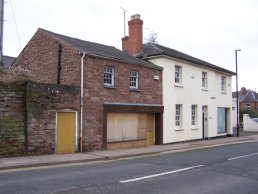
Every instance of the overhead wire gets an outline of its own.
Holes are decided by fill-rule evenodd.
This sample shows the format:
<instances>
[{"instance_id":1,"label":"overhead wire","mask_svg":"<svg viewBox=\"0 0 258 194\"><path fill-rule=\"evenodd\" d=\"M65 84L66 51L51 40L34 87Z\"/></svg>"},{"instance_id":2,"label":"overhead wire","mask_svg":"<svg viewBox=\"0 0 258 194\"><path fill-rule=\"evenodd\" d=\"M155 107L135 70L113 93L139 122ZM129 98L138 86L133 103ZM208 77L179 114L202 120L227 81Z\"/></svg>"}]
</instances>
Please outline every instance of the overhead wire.
<instances>
[{"instance_id":1,"label":"overhead wire","mask_svg":"<svg viewBox=\"0 0 258 194\"><path fill-rule=\"evenodd\" d=\"M16 33L18 38L20 49L22 49L21 39L20 38L17 24L16 19L14 12L12 1L13 0L10 0L10 3L13 17L16 30Z\"/></svg>"}]
</instances>

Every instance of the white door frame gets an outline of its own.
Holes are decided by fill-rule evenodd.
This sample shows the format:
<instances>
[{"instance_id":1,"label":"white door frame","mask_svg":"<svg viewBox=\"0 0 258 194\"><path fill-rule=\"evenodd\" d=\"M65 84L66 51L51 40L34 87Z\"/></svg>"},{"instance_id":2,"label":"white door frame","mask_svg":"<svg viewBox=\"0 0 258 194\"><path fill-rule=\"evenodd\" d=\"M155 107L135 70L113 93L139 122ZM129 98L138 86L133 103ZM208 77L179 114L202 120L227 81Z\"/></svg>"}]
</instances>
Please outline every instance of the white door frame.
<instances>
[{"instance_id":1,"label":"white door frame","mask_svg":"<svg viewBox=\"0 0 258 194\"><path fill-rule=\"evenodd\" d=\"M207 105L203 105L202 108L202 138L204 139L208 137L208 107Z\"/></svg>"}]
</instances>

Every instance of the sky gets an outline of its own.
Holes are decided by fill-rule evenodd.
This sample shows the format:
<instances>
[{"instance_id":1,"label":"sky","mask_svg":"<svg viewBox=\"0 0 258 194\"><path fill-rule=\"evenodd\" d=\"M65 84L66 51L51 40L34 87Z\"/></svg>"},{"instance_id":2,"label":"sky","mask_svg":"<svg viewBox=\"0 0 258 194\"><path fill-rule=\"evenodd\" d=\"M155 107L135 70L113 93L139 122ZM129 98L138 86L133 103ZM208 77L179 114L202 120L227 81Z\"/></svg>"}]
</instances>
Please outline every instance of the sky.
<instances>
[{"instance_id":1,"label":"sky","mask_svg":"<svg viewBox=\"0 0 258 194\"><path fill-rule=\"evenodd\" d=\"M213 64L235 72L236 68L235 49L242 49L238 54L239 89L242 87L258 91L258 0L161 0L157 1L143 0L111 0L107 1L101 0L5 0L4 11L4 37L3 54L10 56L17 57L39 27L51 31L61 34L89 41L113 46L121 50L121 39L124 35L124 13L121 7L126 10L126 34L128 35L127 22L132 14L140 14L143 21L143 34L146 39L151 32L157 33L157 42L162 45L182 52ZM235 75L232 79L232 88L235 92Z\"/></svg>"}]
</instances>

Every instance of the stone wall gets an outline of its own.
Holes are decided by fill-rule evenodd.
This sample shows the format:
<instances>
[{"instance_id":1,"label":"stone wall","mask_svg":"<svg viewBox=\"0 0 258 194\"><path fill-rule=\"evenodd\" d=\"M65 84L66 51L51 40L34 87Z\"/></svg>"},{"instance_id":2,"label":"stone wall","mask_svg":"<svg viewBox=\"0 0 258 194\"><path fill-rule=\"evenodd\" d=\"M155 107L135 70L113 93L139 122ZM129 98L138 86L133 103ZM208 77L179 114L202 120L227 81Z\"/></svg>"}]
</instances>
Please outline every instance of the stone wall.
<instances>
[{"instance_id":1,"label":"stone wall","mask_svg":"<svg viewBox=\"0 0 258 194\"><path fill-rule=\"evenodd\" d=\"M24 85L18 84L20 85L14 84L1 84L0 87L0 156L13 155L11 156L23 155L25 152L25 146L24 148L25 142L25 122L24 117L25 119L24 98Z\"/></svg>"},{"instance_id":2,"label":"stone wall","mask_svg":"<svg viewBox=\"0 0 258 194\"><path fill-rule=\"evenodd\" d=\"M74 86L61 85L51 84L41 84L29 82L27 85L26 95L27 113L27 118L28 150L28 154L47 154L54 153L55 149L56 119L56 114L58 111L70 109L70 110L74 110L79 112L80 101L79 92L79 88Z\"/></svg>"},{"instance_id":3,"label":"stone wall","mask_svg":"<svg viewBox=\"0 0 258 194\"><path fill-rule=\"evenodd\" d=\"M23 84L0 84L0 157L7 156L14 156L28 154L28 155L47 154L54 153L55 149L56 123L56 112L64 110L74 110L79 112L79 106L80 99L79 94L79 88L75 86L60 85L52 84L41 84L32 82L28 82Z\"/></svg>"}]
</instances>

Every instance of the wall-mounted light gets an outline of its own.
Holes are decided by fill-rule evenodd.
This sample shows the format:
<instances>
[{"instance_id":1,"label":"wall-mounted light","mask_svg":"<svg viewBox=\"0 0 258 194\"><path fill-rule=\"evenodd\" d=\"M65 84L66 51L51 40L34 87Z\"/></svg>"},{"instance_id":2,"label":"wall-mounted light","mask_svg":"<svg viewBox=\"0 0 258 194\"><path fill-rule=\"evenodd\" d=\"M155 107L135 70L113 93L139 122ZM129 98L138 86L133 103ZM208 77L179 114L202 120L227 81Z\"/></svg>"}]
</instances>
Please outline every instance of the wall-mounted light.
<instances>
[{"instance_id":1,"label":"wall-mounted light","mask_svg":"<svg viewBox=\"0 0 258 194\"><path fill-rule=\"evenodd\" d=\"M154 78L154 80L159 80L159 76L157 75L155 75Z\"/></svg>"}]
</instances>

